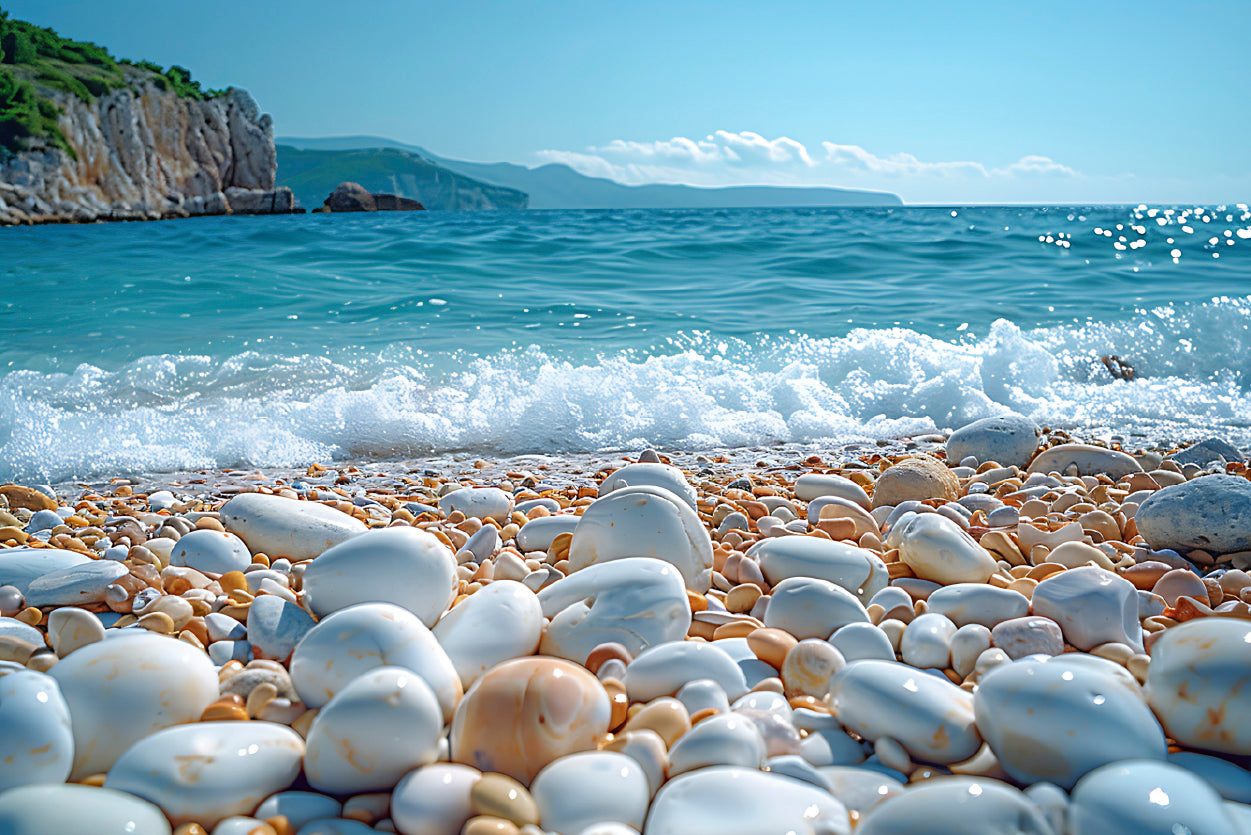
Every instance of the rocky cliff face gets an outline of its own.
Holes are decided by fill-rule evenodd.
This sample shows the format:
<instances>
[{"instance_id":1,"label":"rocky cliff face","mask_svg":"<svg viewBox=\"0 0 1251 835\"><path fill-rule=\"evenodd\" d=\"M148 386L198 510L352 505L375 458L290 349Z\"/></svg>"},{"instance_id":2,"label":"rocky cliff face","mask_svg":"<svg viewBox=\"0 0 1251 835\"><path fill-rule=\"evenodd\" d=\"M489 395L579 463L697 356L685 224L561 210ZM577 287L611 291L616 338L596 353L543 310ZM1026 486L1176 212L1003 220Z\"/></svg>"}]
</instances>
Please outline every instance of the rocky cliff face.
<instances>
[{"instance_id":1,"label":"rocky cliff face","mask_svg":"<svg viewBox=\"0 0 1251 835\"><path fill-rule=\"evenodd\" d=\"M295 208L290 189L274 189L277 162L271 120L245 91L232 89L222 96L204 101L183 98L143 81L131 89L116 90L89 102L61 93L54 98L64 111L58 123L78 159L54 148L24 151L0 162L0 223L152 219L210 214L287 212Z\"/></svg>"}]
</instances>

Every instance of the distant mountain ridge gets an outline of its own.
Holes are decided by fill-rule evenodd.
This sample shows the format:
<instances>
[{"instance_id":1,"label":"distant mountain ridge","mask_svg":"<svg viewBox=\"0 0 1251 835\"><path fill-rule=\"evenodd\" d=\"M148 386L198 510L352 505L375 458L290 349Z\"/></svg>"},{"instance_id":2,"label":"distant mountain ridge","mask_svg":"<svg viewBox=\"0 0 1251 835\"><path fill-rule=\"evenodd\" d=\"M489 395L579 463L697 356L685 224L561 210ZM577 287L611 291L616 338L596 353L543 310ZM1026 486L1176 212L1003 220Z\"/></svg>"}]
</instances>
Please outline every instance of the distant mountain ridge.
<instances>
[{"instance_id":1,"label":"distant mountain ridge","mask_svg":"<svg viewBox=\"0 0 1251 835\"><path fill-rule=\"evenodd\" d=\"M459 211L527 208L527 196L525 192L479 180L432 162L413 152L394 148L311 150L280 143L277 147L278 185L290 188L302 206L309 209L317 208L343 182L356 182L372 193L386 193L418 200L430 211Z\"/></svg>"},{"instance_id":2,"label":"distant mountain ridge","mask_svg":"<svg viewBox=\"0 0 1251 835\"><path fill-rule=\"evenodd\" d=\"M534 209L728 208L803 207L829 206L891 206L904 204L898 196L890 193L827 187L738 186L714 188L664 184L629 186L605 179L586 176L563 164L549 164L533 168L511 163L477 163L443 158L421 147L380 137L354 136L314 138L283 137L277 140L280 145L312 151L345 152L367 149L386 149L408 153L445 169L482 182L523 192L529 196L528 207ZM279 150L279 184L285 184L282 165L282 148Z\"/></svg>"}]
</instances>

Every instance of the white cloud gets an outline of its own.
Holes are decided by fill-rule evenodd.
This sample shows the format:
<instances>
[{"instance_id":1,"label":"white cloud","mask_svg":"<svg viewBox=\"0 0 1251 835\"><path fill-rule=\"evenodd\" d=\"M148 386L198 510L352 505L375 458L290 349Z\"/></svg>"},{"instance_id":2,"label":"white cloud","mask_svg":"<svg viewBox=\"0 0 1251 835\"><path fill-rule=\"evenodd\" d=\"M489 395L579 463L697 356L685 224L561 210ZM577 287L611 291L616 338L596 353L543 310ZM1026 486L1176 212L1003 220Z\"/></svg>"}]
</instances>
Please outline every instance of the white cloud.
<instances>
[{"instance_id":1,"label":"white cloud","mask_svg":"<svg viewBox=\"0 0 1251 835\"><path fill-rule=\"evenodd\" d=\"M902 191L906 200L934 202L964 199L1028 199L1048 180L1055 186L1087 179L1073 168L1042 155L1028 155L999 167L976 161L925 161L906 151L879 156L861 146L824 141L820 144L825 156L813 156L803 143L785 136L769 139L755 132L718 130L698 140L681 136L659 141L616 140L580 151L544 150L537 155L541 162L565 164L584 174L633 185L651 183L682 183L704 186L760 184L779 185L837 186Z\"/></svg>"}]
</instances>

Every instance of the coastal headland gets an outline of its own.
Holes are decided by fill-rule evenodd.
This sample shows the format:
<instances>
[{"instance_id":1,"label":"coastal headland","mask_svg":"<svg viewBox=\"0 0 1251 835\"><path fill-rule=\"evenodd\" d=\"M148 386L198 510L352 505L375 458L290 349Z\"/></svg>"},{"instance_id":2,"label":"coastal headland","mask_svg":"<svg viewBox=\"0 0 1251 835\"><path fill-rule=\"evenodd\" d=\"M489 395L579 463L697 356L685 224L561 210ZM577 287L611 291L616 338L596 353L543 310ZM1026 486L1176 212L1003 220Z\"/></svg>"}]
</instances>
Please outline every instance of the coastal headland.
<instances>
[{"instance_id":1,"label":"coastal headland","mask_svg":"<svg viewBox=\"0 0 1251 835\"><path fill-rule=\"evenodd\" d=\"M413 461L314 464L303 470L185 472L82 484L0 486L0 720L22 730L11 761L0 768L0 828L144 825L144 832L658 833L699 832L969 832L1139 832L1163 820L1199 831L1242 831L1248 818L1246 647L1251 637L1251 487L1242 452L1216 439L1178 450L1089 442L1006 415L943 434L838 447L799 445L700 454L679 452L486 459L460 454Z\"/></svg>"}]
</instances>

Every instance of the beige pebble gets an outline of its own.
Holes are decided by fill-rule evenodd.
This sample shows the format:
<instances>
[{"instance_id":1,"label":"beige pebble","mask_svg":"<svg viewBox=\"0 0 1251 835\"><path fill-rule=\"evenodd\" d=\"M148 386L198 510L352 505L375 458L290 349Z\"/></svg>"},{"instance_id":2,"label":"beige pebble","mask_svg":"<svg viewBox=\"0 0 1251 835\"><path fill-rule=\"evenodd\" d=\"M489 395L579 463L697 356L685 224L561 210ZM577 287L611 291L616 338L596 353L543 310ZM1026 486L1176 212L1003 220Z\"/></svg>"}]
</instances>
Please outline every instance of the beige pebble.
<instances>
[{"instance_id":1,"label":"beige pebble","mask_svg":"<svg viewBox=\"0 0 1251 835\"><path fill-rule=\"evenodd\" d=\"M138 619L138 625L143 628L157 633L170 635L176 631L173 619L167 613L158 611L146 613Z\"/></svg>"},{"instance_id":2,"label":"beige pebble","mask_svg":"<svg viewBox=\"0 0 1251 835\"><path fill-rule=\"evenodd\" d=\"M461 830L461 835L521 835L518 827L510 821L502 818L483 816L478 816L469 819Z\"/></svg>"},{"instance_id":3,"label":"beige pebble","mask_svg":"<svg viewBox=\"0 0 1251 835\"><path fill-rule=\"evenodd\" d=\"M753 583L745 583L732 588L727 594L725 602L727 609L734 613L745 613L750 611L762 594L760 587Z\"/></svg>"},{"instance_id":4,"label":"beige pebble","mask_svg":"<svg viewBox=\"0 0 1251 835\"><path fill-rule=\"evenodd\" d=\"M37 626L43 618L43 614L40 609L33 607L27 607L16 615L14 619L31 626Z\"/></svg>"},{"instance_id":5,"label":"beige pebble","mask_svg":"<svg viewBox=\"0 0 1251 835\"><path fill-rule=\"evenodd\" d=\"M212 530L222 532L226 531L219 519L213 516L204 516L196 521L195 526L196 530Z\"/></svg>"},{"instance_id":6,"label":"beige pebble","mask_svg":"<svg viewBox=\"0 0 1251 835\"><path fill-rule=\"evenodd\" d=\"M470 805L473 815L494 817L508 820L517 826L528 824L538 824L540 820L538 807L528 790L518 781L506 775L498 773L487 773L472 786L470 793Z\"/></svg>"},{"instance_id":7,"label":"beige pebble","mask_svg":"<svg viewBox=\"0 0 1251 835\"><path fill-rule=\"evenodd\" d=\"M628 732L645 729L655 731L665 742L667 747L671 747L677 739L691 729L691 719L685 706L673 697L660 697L649 702L626 722L623 731Z\"/></svg>"},{"instance_id":8,"label":"beige pebble","mask_svg":"<svg viewBox=\"0 0 1251 835\"><path fill-rule=\"evenodd\" d=\"M763 628L754 630L746 639L749 647L758 659L778 670L782 669L787 653L799 643L796 638L783 630L775 628Z\"/></svg>"}]
</instances>

